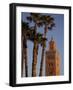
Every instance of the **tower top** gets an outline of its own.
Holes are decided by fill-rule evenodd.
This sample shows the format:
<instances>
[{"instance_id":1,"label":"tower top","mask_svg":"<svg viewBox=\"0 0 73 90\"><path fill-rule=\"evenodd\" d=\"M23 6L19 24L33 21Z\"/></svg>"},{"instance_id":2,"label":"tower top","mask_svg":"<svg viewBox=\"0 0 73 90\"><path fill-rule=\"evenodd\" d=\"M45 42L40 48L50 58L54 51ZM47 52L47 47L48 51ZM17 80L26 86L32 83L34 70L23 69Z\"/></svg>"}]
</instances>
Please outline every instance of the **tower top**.
<instances>
[{"instance_id":1,"label":"tower top","mask_svg":"<svg viewBox=\"0 0 73 90\"><path fill-rule=\"evenodd\" d=\"M53 37L51 37L51 39L49 43L49 49L51 50L55 50L56 48L56 44Z\"/></svg>"},{"instance_id":2,"label":"tower top","mask_svg":"<svg viewBox=\"0 0 73 90\"><path fill-rule=\"evenodd\" d=\"M53 37L51 37L51 41L54 41Z\"/></svg>"}]
</instances>

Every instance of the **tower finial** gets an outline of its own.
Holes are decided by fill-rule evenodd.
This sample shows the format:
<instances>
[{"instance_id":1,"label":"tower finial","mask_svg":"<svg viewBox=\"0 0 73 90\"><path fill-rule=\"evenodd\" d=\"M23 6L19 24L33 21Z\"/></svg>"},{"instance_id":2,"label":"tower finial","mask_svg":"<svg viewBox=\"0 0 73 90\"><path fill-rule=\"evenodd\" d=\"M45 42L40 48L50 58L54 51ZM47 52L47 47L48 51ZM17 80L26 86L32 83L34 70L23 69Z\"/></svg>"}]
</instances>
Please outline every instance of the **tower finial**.
<instances>
[{"instance_id":1,"label":"tower finial","mask_svg":"<svg viewBox=\"0 0 73 90\"><path fill-rule=\"evenodd\" d=\"M53 41L53 35L51 38L51 41Z\"/></svg>"}]
</instances>

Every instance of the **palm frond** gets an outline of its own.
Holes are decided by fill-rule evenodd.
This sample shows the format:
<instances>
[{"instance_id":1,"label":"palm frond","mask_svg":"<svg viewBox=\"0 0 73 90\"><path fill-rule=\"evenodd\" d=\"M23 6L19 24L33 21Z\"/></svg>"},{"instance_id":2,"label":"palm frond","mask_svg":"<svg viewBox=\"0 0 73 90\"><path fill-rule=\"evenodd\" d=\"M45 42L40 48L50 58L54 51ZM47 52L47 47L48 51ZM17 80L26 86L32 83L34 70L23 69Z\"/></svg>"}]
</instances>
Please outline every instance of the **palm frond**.
<instances>
[{"instance_id":1,"label":"palm frond","mask_svg":"<svg viewBox=\"0 0 73 90\"><path fill-rule=\"evenodd\" d=\"M26 22L23 22L22 20L22 28L28 28L29 26L30 25Z\"/></svg>"},{"instance_id":2,"label":"palm frond","mask_svg":"<svg viewBox=\"0 0 73 90\"><path fill-rule=\"evenodd\" d=\"M53 27L55 27L55 23L51 23L49 27L48 25L48 29L51 30L52 30Z\"/></svg>"},{"instance_id":3,"label":"palm frond","mask_svg":"<svg viewBox=\"0 0 73 90\"><path fill-rule=\"evenodd\" d=\"M27 20L31 22L32 22L32 17L30 16L26 18L28 19Z\"/></svg>"},{"instance_id":4,"label":"palm frond","mask_svg":"<svg viewBox=\"0 0 73 90\"><path fill-rule=\"evenodd\" d=\"M38 27L42 27L43 25L44 24L40 22L38 23L37 24Z\"/></svg>"},{"instance_id":5,"label":"palm frond","mask_svg":"<svg viewBox=\"0 0 73 90\"><path fill-rule=\"evenodd\" d=\"M21 26L22 24L22 35L24 36L27 30L29 30L29 24L27 22L23 22L22 20L21 24L22 22Z\"/></svg>"},{"instance_id":6,"label":"palm frond","mask_svg":"<svg viewBox=\"0 0 73 90\"><path fill-rule=\"evenodd\" d=\"M38 13L30 13L30 17L32 18L33 22L38 23L40 22L40 14Z\"/></svg>"},{"instance_id":7,"label":"palm frond","mask_svg":"<svg viewBox=\"0 0 73 90\"><path fill-rule=\"evenodd\" d=\"M55 23L53 23L52 22L51 27L55 27Z\"/></svg>"},{"instance_id":8,"label":"palm frond","mask_svg":"<svg viewBox=\"0 0 73 90\"><path fill-rule=\"evenodd\" d=\"M35 18L39 17L40 15L40 13L30 13L31 16Z\"/></svg>"}]
</instances>

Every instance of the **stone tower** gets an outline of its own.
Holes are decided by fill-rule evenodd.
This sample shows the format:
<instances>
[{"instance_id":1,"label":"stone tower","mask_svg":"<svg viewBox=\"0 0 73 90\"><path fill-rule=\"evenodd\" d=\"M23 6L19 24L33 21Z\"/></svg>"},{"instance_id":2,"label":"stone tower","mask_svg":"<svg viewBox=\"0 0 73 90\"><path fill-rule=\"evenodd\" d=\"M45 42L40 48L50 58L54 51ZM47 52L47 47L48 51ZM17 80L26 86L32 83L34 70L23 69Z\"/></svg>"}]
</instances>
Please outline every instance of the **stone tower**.
<instances>
[{"instance_id":1,"label":"stone tower","mask_svg":"<svg viewBox=\"0 0 73 90\"><path fill-rule=\"evenodd\" d=\"M60 75L60 56L56 46L56 44L55 42L52 37L49 43L49 47L47 51L46 52L46 58L45 56L46 66L45 64L46 68L45 67L46 71L45 69L46 72L46 76L53 76Z\"/></svg>"}]
</instances>

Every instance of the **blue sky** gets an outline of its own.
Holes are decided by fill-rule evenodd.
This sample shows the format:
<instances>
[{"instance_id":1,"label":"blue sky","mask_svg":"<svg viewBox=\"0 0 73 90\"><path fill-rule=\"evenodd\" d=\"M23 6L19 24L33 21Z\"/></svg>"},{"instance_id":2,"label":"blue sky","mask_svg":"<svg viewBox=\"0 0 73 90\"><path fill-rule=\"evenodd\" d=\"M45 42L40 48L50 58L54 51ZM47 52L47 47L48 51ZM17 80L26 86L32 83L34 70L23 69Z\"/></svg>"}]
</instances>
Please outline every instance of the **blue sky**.
<instances>
[{"instance_id":1,"label":"blue sky","mask_svg":"<svg viewBox=\"0 0 73 90\"><path fill-rule=\"evenodd\" d=\"M64 73L64 15L62 14L48 14L50 13L47 14L43 13L43 14L52 16L55 20L55 22L56 26L51 30L53 31L48 31L47 36L48 39L46 43L46 50L48 48L49 44L48 44L51 38L52 37L53 37L56 43L56 45L61 57L61 68L60 66L61 69L60 74L63 75ZM33 43L30 41L27 42L28 49L27 53L28 51L28 67L29 67L28 71L28 75L31 76L32 72L32 62L33 58L32 60L33 55L32 57L33 53ZM41 48L42 49L40 45L39 46L38 56L37 71L37 77L39 75L39 71L41 58L41 50L42 52ZM30 14L26 12L22 12L22 16L21 14L22 18L21 16L22 20L22 21L26 21L27 23L27 21L26 17L30 15ZM43 33L44 31L44 29L42 28L37 28L37 32ZM43 71L44 69L43 75L45 75L45 61L44 64ZM34 24L33 22L28 25L32 26L34 25Z\"/></svg>"}]
</instances>

